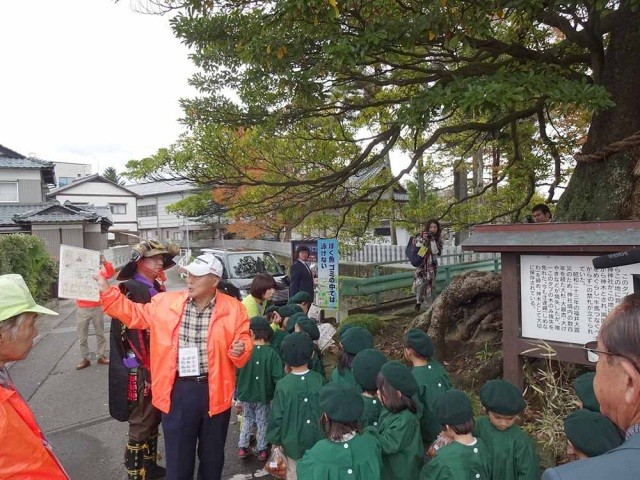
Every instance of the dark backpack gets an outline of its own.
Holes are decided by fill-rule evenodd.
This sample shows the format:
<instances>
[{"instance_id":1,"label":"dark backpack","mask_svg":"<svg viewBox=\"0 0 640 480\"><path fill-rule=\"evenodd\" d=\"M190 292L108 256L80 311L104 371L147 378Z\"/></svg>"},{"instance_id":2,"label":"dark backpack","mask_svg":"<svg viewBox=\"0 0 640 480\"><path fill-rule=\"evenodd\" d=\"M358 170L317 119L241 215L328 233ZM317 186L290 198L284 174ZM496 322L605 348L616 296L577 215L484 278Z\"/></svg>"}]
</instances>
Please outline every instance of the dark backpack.
<instances>
[{"instance_id":1,"label":"dark backpack","mask_svg":"<svg viewBox=\"0 0 640 480\"><path fill-rule=\"evenodd\" d=\"M411 236L409 239L405 252L407 258L413 266L417 268L423 266L424 258L418 255L419 247L415 246L413 243L415 237Z\"/></svg>"}]
</instances>

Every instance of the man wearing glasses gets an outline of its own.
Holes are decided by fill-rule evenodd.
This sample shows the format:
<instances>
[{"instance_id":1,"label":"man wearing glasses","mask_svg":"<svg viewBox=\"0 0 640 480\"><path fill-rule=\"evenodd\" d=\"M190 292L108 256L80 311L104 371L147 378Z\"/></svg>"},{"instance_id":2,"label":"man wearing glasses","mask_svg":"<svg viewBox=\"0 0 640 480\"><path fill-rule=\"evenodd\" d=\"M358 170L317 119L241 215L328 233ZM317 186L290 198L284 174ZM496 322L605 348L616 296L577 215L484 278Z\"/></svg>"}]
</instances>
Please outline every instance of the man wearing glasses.
<instances>
[{"instance_id":1,"label":"man wearing glasses","mask_svg":"<svg viewBox=\"0 0 640 480\"><path fill-rule=\"evenodd\" d=\"M594 381L594 390L602 412L606 416L624 432L625 441L621 446L601 456L574 462L545 471L542 480L596 480L600 479L613 480L640 480L640 293L627 296L607 315L601 327L597 341L586 344L584 348L587 359L596 365L596 373Z\"/></svg>"}]
</instances>

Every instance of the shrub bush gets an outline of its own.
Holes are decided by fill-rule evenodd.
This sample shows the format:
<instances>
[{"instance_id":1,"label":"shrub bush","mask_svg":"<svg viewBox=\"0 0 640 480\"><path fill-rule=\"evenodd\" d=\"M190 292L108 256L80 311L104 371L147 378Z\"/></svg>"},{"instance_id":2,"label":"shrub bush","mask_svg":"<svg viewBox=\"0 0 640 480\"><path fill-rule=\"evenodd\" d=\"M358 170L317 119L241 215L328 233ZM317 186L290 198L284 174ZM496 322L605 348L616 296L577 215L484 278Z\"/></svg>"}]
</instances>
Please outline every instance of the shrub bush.
<instances>
[{"instance_id":1,"label":"shrub bush","mask_svg":"<svg viewBox=\"0 0 640 480\"><path fill-rule=\"evenodd\" d=\"M384 327L386 323L384 319L376 315L372 314L355 314L347 317L341 322L340 329L341 330L345 324L350 324L360 326L368 330L373 334L377 333Z\"/></svg>"},{"instance_id":2,"label":"shrub bush","mask_svg":"<svg viewBox=\"0 0 640 480\"><path fill-rule=\"evenodd\" d=\"M45 302L51 298L51 286L57 280L58 268L57 263L49 254L42 239L34 235L22 234L12 234L8 235L0 235L0 274L21 274L36 302Z\"/></svg>"}]
</instances>

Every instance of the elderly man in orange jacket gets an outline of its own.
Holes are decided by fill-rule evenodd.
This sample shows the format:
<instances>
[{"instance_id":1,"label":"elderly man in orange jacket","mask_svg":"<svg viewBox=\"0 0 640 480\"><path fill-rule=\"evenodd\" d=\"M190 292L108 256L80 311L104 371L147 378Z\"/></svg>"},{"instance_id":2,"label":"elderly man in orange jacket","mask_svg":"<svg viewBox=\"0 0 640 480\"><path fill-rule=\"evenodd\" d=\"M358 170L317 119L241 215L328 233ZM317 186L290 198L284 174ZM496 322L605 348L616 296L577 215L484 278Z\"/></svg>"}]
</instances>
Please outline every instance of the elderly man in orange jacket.
<instances>
[{"instance_id":1,"label":"elderly man in orange jacket","mask_svg":"<svg viewBox=\"0 0 640 480\"><path fill-rule=\"evenodd\" d=\"M38 478L56 480L68 480L68 476L57 459L39 427L31 410L25 401L17 391L5 367L6 363L25 359L33 345L33 341L37 334L35 319L37 314L58 315L57 313L39 305L34 301L22 277L13 273L0 276L0 346L0 479L33 479Z\"/></svg>"},{"instance_id":2,"label":"elderly man in orange jacket","mask_svg":"<svg viewBox=\"0 0 640 480\"><path fill-rule=\"evenodd\" d=\"M217 288L224 267L213 254L203 254L184 268L187 274L187 291L158 293L148 304L134 303L125 297L117 287L110 287L107 281L99 275L94 276L100 286L102 307L107 314L117 318L130 328L150 330L150 363L154 406L163 412L162 419L165 442L167 480L193 479L196 448L198 452L200 479L205 480L220 480L224 461L224 449L235 385L235 370L245 365L249 359L253 347L249 331L249 320L244 306L234 298L219 292Z\"/></svg>"}]
</instances>

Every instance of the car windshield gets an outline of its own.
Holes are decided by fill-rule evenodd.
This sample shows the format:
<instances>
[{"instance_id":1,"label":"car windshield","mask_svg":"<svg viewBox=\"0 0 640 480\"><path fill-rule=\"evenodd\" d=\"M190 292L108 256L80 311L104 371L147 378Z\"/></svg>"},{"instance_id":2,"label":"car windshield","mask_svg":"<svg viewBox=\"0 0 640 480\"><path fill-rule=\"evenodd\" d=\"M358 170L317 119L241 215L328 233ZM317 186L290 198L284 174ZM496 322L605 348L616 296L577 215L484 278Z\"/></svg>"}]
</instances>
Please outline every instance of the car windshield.
<instances>
[{"instance_id":1,"label":"car windshield","mask_svg":"<svg viewBox=\"0 0 640 480\"><path fill-rule=\"evenodd\" d=\"M281 269L276 259L269 252L258 252L254 253L250 253L228 254L228 260L230 272L230 278L241 278L243 279L252 278L259 273L267 273L273 275L282 275Z\"/></svg>"}]
</instances>

